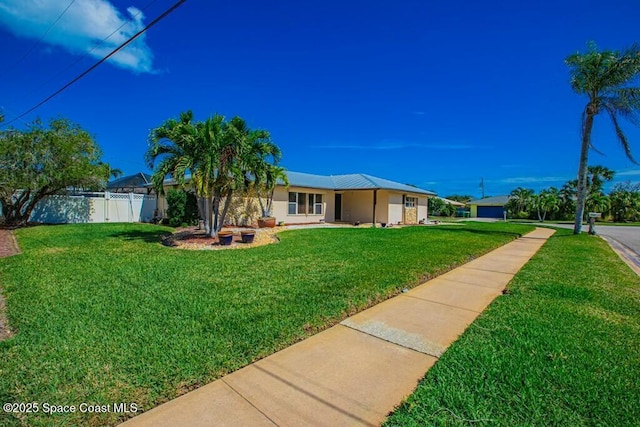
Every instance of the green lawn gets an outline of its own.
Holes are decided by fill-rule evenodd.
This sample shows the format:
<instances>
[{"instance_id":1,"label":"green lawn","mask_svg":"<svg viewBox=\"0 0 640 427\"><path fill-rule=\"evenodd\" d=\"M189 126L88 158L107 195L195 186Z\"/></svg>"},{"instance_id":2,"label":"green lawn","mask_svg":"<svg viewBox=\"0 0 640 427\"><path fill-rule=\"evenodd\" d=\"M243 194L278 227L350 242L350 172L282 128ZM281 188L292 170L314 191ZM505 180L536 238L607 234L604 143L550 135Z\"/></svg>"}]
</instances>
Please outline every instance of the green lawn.
<instances>
[{"instance_id":1,"label":"green lawn","mask_svg":"<svg viewBox=\"0 0 640 427\"><path fill-rule=\"evenodd\" d=\"M601 239L585 235L573 236L570 230L559 230L516 276L509 286L509 293L497 299L430 370L415 392L387 421L386 426L456 425L527 426L564 425L639 426L640 415L640 278L629 269Z\"/></svg>"},{"instance_id":2,"label":"green lawn","mask_svg":"<svg viewBox=\"0 0 640 427\"><path fill-rule=\"evenodd\" d=\"M515 223L530 223L533 225L556 224L573 225L575 221L565 220L545 220L543 223L538 220L524 219L525 220L513 219L509 219L508 222ZM640 222L616 222L605 220L606 221L597 220L595 224L597 226L601 225L604 226L640 226ZM588 227L589 223L585 221L583 224L583 228Z\"/></svg>"},{"instance_id":3,"label":"green lawn","mask_svg":"<svg viewBox=\"0 0 640 427\"><path fill-rule=\"evenodd\" d=\"M59 405L100 404L132 402L145 410L283 348L422 281L439 274L507 242L532 229L527 225L476 223L446 227L412 227L393 229L311 229L282 232L279 244L244 250L218 251L183 251L160 246L159 239L169 228L130 224L102 224L35 227L16 232L23 253L0 261L0 275L11 326L19 332L14 338L0 343L0 401L49 403ZM40 413L19 419L0 413L0 425L23 422L30 425L111 425L128 417L112 413L52 415Z\"/></svg>"}]
</instances>

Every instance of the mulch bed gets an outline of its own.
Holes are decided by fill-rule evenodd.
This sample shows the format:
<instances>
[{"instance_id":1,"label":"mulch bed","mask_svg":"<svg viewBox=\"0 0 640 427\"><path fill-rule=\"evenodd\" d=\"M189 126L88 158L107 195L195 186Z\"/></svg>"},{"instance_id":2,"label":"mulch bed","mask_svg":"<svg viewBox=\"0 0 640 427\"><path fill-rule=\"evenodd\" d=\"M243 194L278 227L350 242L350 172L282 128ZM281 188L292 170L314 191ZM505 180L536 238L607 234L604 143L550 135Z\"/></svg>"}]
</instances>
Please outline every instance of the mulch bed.
<instances>
[{"instance_id":1,"label":"mulch bed","mask_svg":"<svg viewBox=\"0 0 640 427\"><path fill-rule=\"evenodd\" d=\"M255 229L255 235L253 243L243 243L241 235L242 228L225 229L222 231L234 231L233 241L231 245L221 245L218 240L219 239L206 236L204 230L199 230L195 227L191 227L179 229L163 239L162 243L166 246L174 247L179 249L196 250L216 250L237 249L250 248L279 242L275 235L276 231L280 231L280 229Z\"/></svg>"},{"instance_id":2,"label":"mulch bed","mask_svg":"<svg viewBox=\"0 0 640 427\"><path fill-rule=\"evenodd\" d=\"M11 230L4 229L0 229L0 258L2 258L14 255L21 253L20 252L16 239ZM0 289L0 341L11 337L13 334L9 327L7 318L6 317L6 308L1 286Z\"/></svg>"},{"instance_id":3,"label":"mulch bed","mask_svg":"<svg viewBox=\"0 0 640 427\"><path fill-rule=\"evenodd\" d=\"M20 252L16 239L11 230L5 229L0 229L0 258L6 257L14 255L21 253Z\"/></svg>"}]
</instances>

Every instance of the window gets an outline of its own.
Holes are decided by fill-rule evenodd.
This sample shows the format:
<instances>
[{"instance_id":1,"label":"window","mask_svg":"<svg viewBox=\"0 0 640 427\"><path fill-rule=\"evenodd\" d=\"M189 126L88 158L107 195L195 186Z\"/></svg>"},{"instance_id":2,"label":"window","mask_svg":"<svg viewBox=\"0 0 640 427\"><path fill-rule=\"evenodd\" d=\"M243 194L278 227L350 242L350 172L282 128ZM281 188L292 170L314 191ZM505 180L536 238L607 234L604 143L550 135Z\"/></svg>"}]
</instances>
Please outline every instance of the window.
<instances>
[{"instance_id":1,"label":"window","mask_svg":"<svg viewBox=\"0 0 640 427\"><path fill-rule=\"evenodd\" d=\"M406 196L405 199L405 208L415 208L417 199L414 197L410 197Z\"/></svg>"},{"instance_id":2,"label":"window","mask_svg":"<svg viewBox=\"0 0 640 427\"><path fill-rule=\"evenodd\" d=\"M306 193L297 193L298 201L298 208L297 212L298 214L302 214L306 213Z\"/></svg>"},{"instance_id":3,"label":"window","mask_svg":"<svg viewBox=\"0 0 640 427\"><path fill-rule=\"evenodd\" d=\"M315 194L309 194L308 197L308 202L307 213L312 213L314 212L315 198Z\"/></svg>"},{"instance_id":4,"label":"window","mask_svg":"<svg viewBox=\"0 0 640 427\"><path fill-rule=\"evenodd\" d=\"M288 214L291 215L301 214L316 215L323 215L323 195L319 194L296 192L289 192Z\"/></svg>"},{"instance_id":5,"label":"window","mask_svg":"<svg viewBox=\"0 0 640 427\"><path fill-rule=\"evenodd\" d=\"M289 197L288 214L293 215L297 214L297 193L293 192L289 192Z\"/></svg>"}]
</instances>

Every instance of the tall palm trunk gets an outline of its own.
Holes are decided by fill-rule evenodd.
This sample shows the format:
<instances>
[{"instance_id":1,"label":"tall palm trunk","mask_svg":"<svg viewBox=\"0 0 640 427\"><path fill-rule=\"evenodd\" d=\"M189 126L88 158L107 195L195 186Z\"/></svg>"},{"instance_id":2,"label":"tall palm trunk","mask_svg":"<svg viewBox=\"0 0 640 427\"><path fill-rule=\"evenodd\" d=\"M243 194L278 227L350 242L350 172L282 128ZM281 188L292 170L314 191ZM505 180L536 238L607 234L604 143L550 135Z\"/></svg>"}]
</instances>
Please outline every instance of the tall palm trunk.
<instances>
[{"instance_id":1,"label":"tall palm trunk","mask_svg":"<svg viewBox=\"0 0 640 427\"><path fill-rule=\"evenodd\" d=\"M220 231L224 225L225 219L231 204L233 193L232 189L229 189L226 195L223 210L219 218L219 222L217 226L216 232Z\"/></svg>"},{"instance_id":2,"label":"tall palm trunk","mask_svg":"<svg viewBox=\"0 0 640 427\"><path fill-rule=\"evenodd\" d=\"M216 194L213 198L212 203L212 208L209 213L210 223L210 227L209 236L213 237L217 236L218 228L218 218L220 201L220 197Z\"/></svg>"},{"instance_id":3,"label":"tall palm trunk","mask_svg":"<svg viewBox=\"0 0 640 427\"><path fill-rule=\"evenodd\" d=\"M591 103L589 103L585 111L586 117L583 125L582 134L582 141L581 152L578 175L577 196L574 230L574 234L580 234L581 232L587 194L588 160L589 149L594 117L597 111L595 106Z\"/></svg>"}]
</instances>

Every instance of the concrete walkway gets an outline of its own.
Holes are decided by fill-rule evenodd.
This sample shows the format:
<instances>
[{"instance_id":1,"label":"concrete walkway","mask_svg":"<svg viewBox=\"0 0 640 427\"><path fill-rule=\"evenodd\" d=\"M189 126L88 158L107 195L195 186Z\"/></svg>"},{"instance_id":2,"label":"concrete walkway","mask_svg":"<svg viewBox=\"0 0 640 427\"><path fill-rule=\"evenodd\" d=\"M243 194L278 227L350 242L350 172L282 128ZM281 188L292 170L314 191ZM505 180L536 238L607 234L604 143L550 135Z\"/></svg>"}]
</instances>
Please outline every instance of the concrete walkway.
<instances>
[{"instance_id":1,"label":"concrete walkway","mask_svg":"<svg viewBox=\"0 0 640 427\"><path fill-rule=\"evenodd\" d=\"M347 319L340 324L176 399L159 406L126 422L125 426L303 426L379 425L391 410L415 389L418 382L448 347L504 289L515 274L539 249L555 231L538 227L535 231L465 265Z\"/></svg>"}]
</instances>

